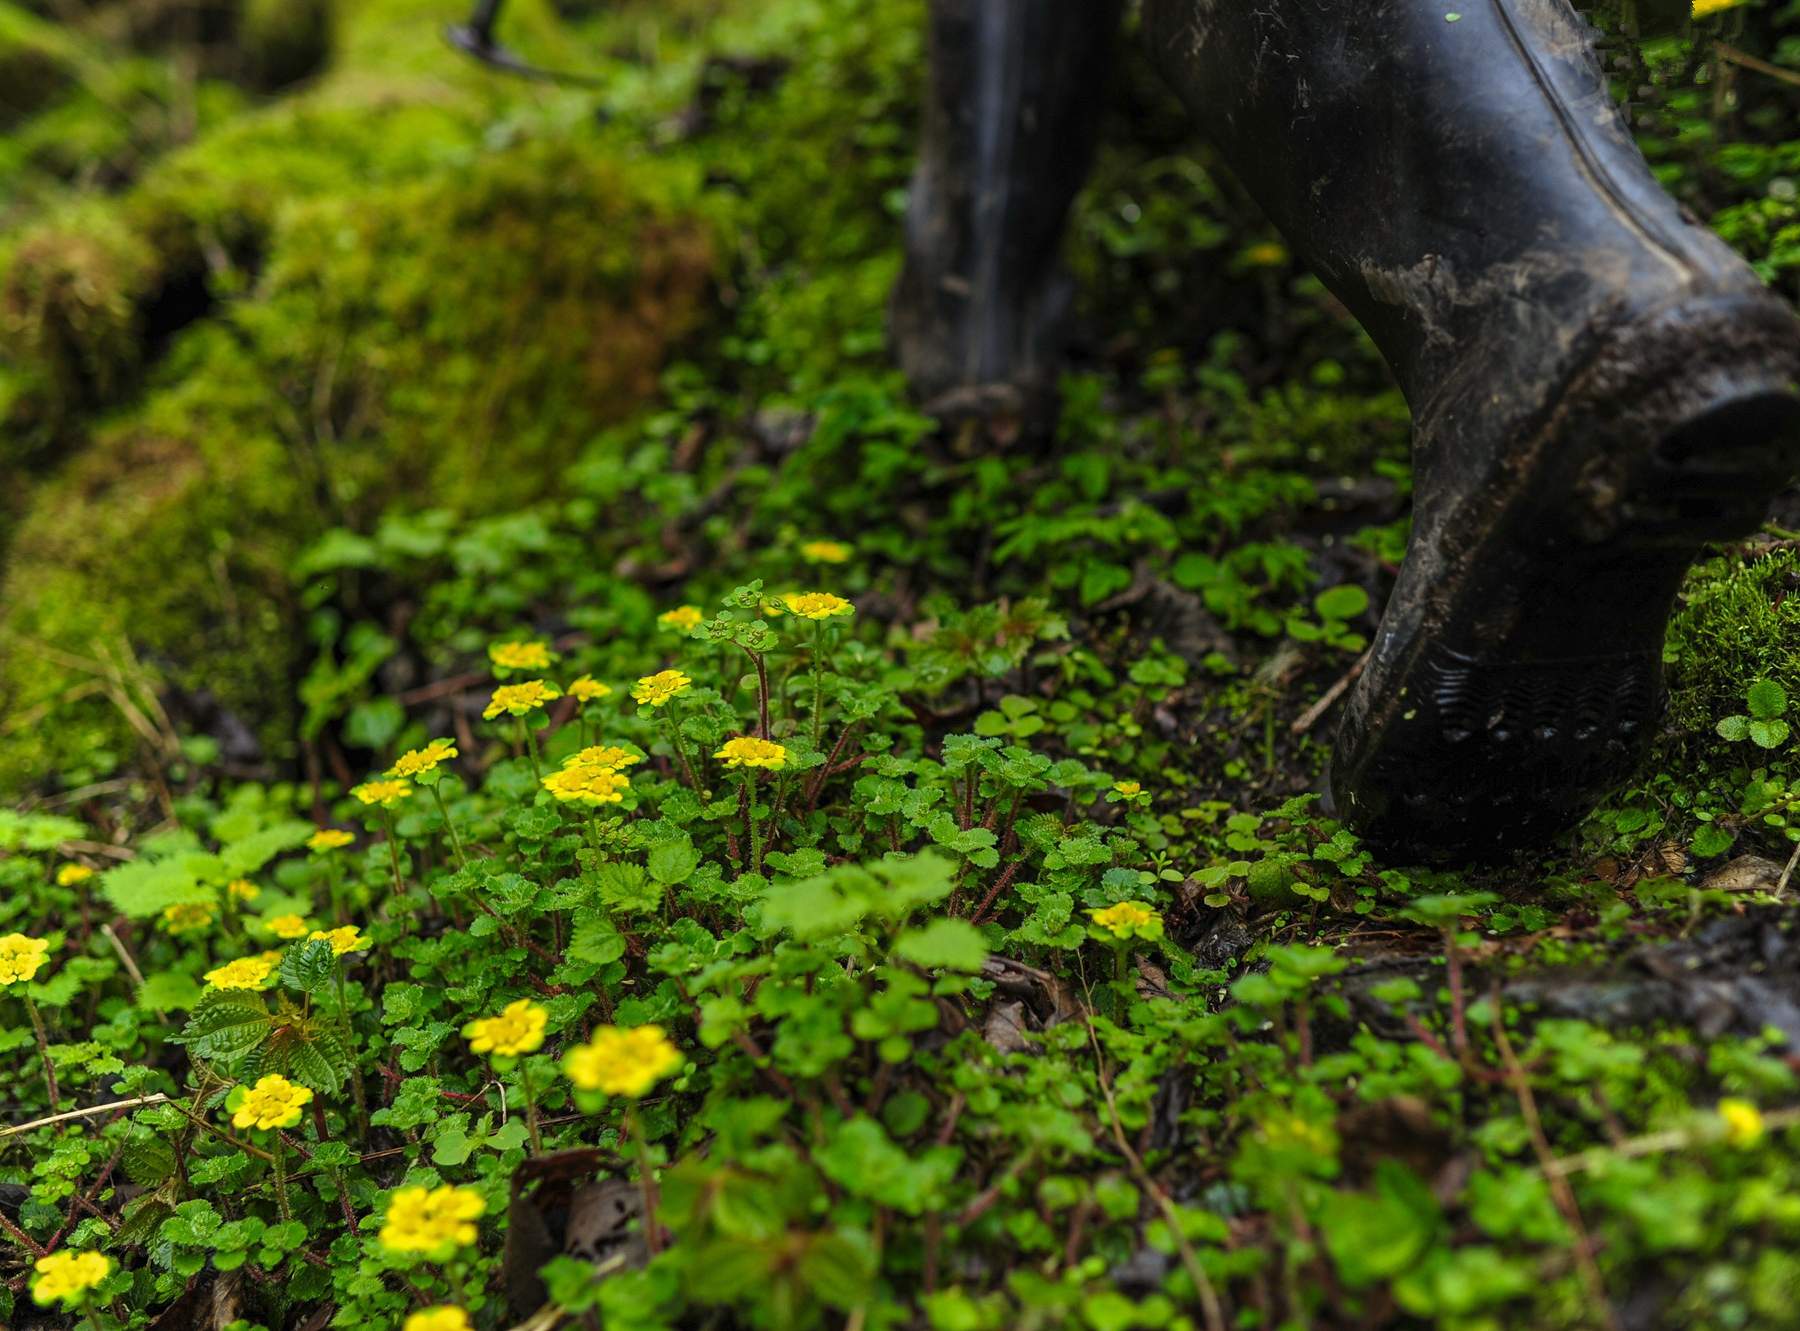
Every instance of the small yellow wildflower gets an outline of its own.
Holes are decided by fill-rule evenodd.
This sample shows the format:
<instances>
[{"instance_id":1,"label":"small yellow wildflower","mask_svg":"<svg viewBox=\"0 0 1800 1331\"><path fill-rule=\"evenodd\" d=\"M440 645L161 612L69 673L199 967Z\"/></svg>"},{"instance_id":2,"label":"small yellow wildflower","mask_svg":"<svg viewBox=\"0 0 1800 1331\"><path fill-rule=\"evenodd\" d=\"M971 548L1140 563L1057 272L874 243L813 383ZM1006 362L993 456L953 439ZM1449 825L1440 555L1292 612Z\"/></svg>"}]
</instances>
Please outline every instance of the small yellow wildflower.
<instances>
[{"instance_id":1,"label":"small yellow wildflower","mask_svg":"<svg viewBox=\"0 0 1800 1331\"><path fill-rule=\"evenodd\" d=\"M543 707L561 696L560 690L554 685L542 680L531 680L514 685L501 685L495 689L483 713L484 719L492 720L503 714L520 717Z\"/></svg>"},{"instance_id":2,"label":"small yellow wildflower","mask_svg":"<svg viewBox=\"0 0 1800 1331\"><path fill-rule=\"evenodd\" d=\"M1144 792L1141 783L1131 780L1124 780L1113 783L1112 790L1125 799L1129 800L1135 798Z\"/></svg>"},{"instance_id":3,"label":"small yellow wildflower","mask_svg":"<svg viewBox=\"0 0 1800 1331\"><path fill-rule=\"evenodd\" d=\"M547 670L555 659L545 643L534 641L521 641L490 644L488 654L493 665L503 670Z\"/></svg>"},{"instance_id":4,"label":"small yellow wildflower","mask_svg":"<svg viewBox=\"0 0 1800 1331\"><path fill-rule=\"evenodd\" d=\"M391 809L401 800L412 796L415 790L408 781L393 779L381 779L363 783L352 788L350 793L365 806L379 806L385 809Z\"/></svg>"},{"instance_id":5,"label":"small yellow wildflower","mask_svg":"<svg viewBox=\"0 0 1800 1331\"><path fill-rule=\"evenodd\" d=\"M541 783L558 801L593 806L622 802L624 791L629 788L629 778L614 769L595 766L569 766L542 778Z\"/></svg>"},{"instance_id":6,"label":"small yellow wildflower","mask_svg":"<svg viewBox=\"0 0 1800 1331\"><path fill-rule=\"evenodd\" d=\"M380 1243L392 1252L429 1252L451 1245L474 1244L479 1234L475 1221L484 1213L485 1204L480 1194L471 1189L447 1185L428 1190L419 1186L401 1188L391 1198L379 1235Z\"/></svg>"},{"instance_id":7,"label":"small yellow wildflower","mask_svg":"<svg viewBox=\"0 0 1800 1331\"><path fill-rule=\"evenodd\" d=\"M433 739L422 749L410 750L399 757L387 774L392 777L412 779L434 772L441 763L460 755L453 741L442 739Z\"/></svg>"},{"instance_id":8,"label":"small yellow wildflower","mask_svg":"<svg viewBox=\"0 0 1800 1331\"><path fill-rule=\"evenodd\" d=\"M575 1047L566 1054L562 1065L571 1082L579 1089L635 1098L644 1095L656 1082L681 1067L684 1059L659 1026L646 1025L628 1029L608 1026L598 1028L589 1042Z\"/></svg>"},{"instance_id":9,"label":"small yellow wildflower","mask_svg":"<svg viewBox=\"0 0 1800 1331\"><path fill-rule=\"evenodd\" d=\"M308 940L322 940L329 943L334 956L341 956L351 952L363 950L370 946L369 940L361 935L357 926L340 926L330 930L313 930L308 935Z\"/></svg>"},{"instance_id":10,"label":"small yellow wildflower","mask_svg":"<svg viewBox=\"0 0 1800 1331\"><path fill-rule=\"evenodd\" d=\"M704 614L698 607L691 605L683 605L659 615L657 622L665 627L671 628L684 632L690 632L704 621Z\"/></svg>"},{"instance_id":11,"label":"small yellow wildflower","mask_svg":"<svg viewBox=\"0 0 1800 1331\"><path fill-rule=\"evenodd\" d=\"M55 881L58 886L65 887L75 886L93 877L96 871L85 865L71 862L61 866L56 875Z\"/></svg>"},{"instance_id":12,"label":"small yellow wildflower","mask_svg":"<svg viewBox=\"0 0 1800 1331\"><path fill-rule=\"evenodd\" d=\"M1728 1098L1718 1101L1716 1108L1725 1125L1725 1140L1734 1147L1747 1148L1759 1142L1765 1133L1765 1123L1760 1110L1752 1103L1743 1099Z\"/></svg>"},{"instance_id":13,"label":"small yellow wildflower","mask_svg":"<svg viewBox=\"0 0 1800 1331\"><path fill-rule=\"evenodd\" d=\"M279 938L286 940L298 939L309 933L311 927L305 918L298 914L289 913L273 917L267 921L267 928Z\"/></svg>"},{"instance_id":14,"label":"small yellow wildflower","mask_svg":"<svg viewBox=\"0 0 1800 1331\"><path fill-rule=\"evenodd\" d=\"M1288 251L1282 244L1270 241L1251 245L1242 252L1242 262L1251 267L1276 267L1288 262Z\"/></svg>"},{"instance_id":15,"label":"small yellow wildflower","mask_svg":"<svg viewBox=\"0 0 1800 1331\"><path fill-rule=\"evenodd\" d=\"M314 1092L308 1088L291 1082L282 1076L272 1074L261 1077L236 1106L231 1120L234 1127L267 1130L294 1126L300 1121L303 1107L314 1099Z\"/></svg>"},{"instance_id":16,"label":"small yellow wildflower","mask_svg":"<svg viewBox=\"0 0 1800 1331\"><path fill-rule=\"evenodd\" d=\"M566 759L562 765L566 768L584 767L601 768L615 771L644 762L643 756L618 746L608 745L597 745L585 748Z\"/></svg>"},{"instance_id":17,"label":"small yellow wildflower","mask_svg":"<svg viewBox=\"0 0 1800 1331\"><path fill-rule=\"evenodd\" d=\"M439 1305L412 1312L405 1320L402 1331L472 1331L472 1325L465 1310L456 1305Z\"/></svg>"},{"instance_id":18,"label":"small yellow wildflower","mask_svg":"<svg viewBox=\"0 0 1800 1331\"><path fill-rule=\"evenodd\" d=\"M49 944L47 940L32 938L16 932L0 938L0 987L31 980L47 958Z\"/></svg>"},{"instance_id":19,"label":"small yellow wildflower","mask_svg":"<svg viewBox=\"0 0 1800 1331\"><path fill-rule=\"evenodd\" d=\"M587 675L583 675L571 682L567 690L568 695L576 699L583 704L610 696L613 691L610 686Z\"/></svg>"},{"instance_id":20,"label":"small yellow wildflower","mask_svg":"<svg viewBox=\"0 0 1800 1331\"><path fill-rule=\"evenodd\" d=\"M781 770L785 765L787 758L787 748L778 743L754 737L737 737L727 741L713 756L724 760L727 767L765 768L771 770Z\"/></svg>"},{"instance_id":21,"label":"small yellow wildflower","mask_svg":"<svg viewBox=\"0 0 1800 1331\"><path fill-rule=\"evenodd\" d=\"M64 1249L49 1254L36 1260L31 1288L33 1300L41 1306L60 1301L71 1305L105 1280L113 1269L112 1259L95 1251L76 1252Z\"/></svg>"},{"instance_id":22,"label":"small yellow wildflower","mask_svg":"<svg viewBox=\"0 0 1800 1331\"><path fill-rule=\"evenodd\" d=\"M842 542L827 540L817 540L804 543L800 546L800 552L803 558L816 563L841 564L846 562L852 557L853 551L852 547Z\"/></svg>"},{"instance_id":23,"label":"small yellow wildflower","mask_svg":"<svg viewBox=\"0 0 1800 1331\"><path fill-rule=\"evenodd\" d=\"M1163 936L1163 920L1156 910L1144 903L1136 901L1125 901L1103 908L1090 909L1088 913L1094 923L1120 939L1138 938L1155 939Z\"/></svg>"},{"instance_id":24,"label":"small yellow wildflower","mask_svg":"<svg viewBox=\"0 0 1800 1331\"><path fill-rule=\"evenodd\" d=\"M547 1010L529 1000L521 999L508 1004L498 1015L472 1020L462 1028L462 1033L469 1041L471 1050L478 1054L492 1053L510 1057L533 1051L541 1047L544 1041L547 1018Z\"/></svg>"},{"instance_id":25,"label":"small yellow wildflower","mask_svg":"<svg viewBox=\"0 0 1800 1331\"><path fill-rule=\"evenodd\" d=\"M1697 20L1741 5L1745 0L1694 0L1692 8L1692 17Z\"/></svg>"},{"instance_id":26,"label":"small yellow wildflower","mask_svg":"<svg viewBox=\"0 0 1800 1331\"><path fill-rule=\"evenodd\" d=\"M784 597L787 608L800 617L817 620L854 614L854 606L848 601L831 593L821 592L809 592Z\"/></svg>"},{"instance_id":27,"label":"small yellow wildflower","mask_svg":"<svg viewBox=\"0 0 1800 1331\"><path fill-rule=\"evenodd\" d=\"M172 935L199 932L210 926L215 918L212 905L202 902L184 902L170 905L164 909L161 915L161 922L165 930Z\"/></svg>"},{"instance_id":28,"label":"small yellow wildflower","mask_svg":"<svg viewBox=\"0 0 1800 1331\"><path fill-rule=\"evenodd\" d=\"M267 955L256 957L240 958L206 973L204 977L209 986L223 990L259 990L267 987L277 963Z\"/></svg>"},{"instance_id":29,"label":"small yellow wildflower","mask_svg":"<svg viewBox=\"0 0 1800 1331\"><path fill-rule=\"evenodd\" d=\"M260 894L260 888L248 879L239 878L229 881L226 889L229 899L234 902L247 904L255 900ZM320 834L315 833L315 838ZM309 842L314 838L309 838Z\"/></svg>"},{"instance_id":30,"label":"small yellow wildflower","mask_svg":"<svg viewBox=\"0 0 1800 1331\"><path fill-rule=\"evenodd\" d=\"M339 829L331 828L319 828L306 842L307 847L315 853L325 853L351 844L355 839L353 834Z\"/></svg>"},{"instance_id":31,"label":"small yellow wildflower","mask_svg":"<svg viewBox=\"0 0 1800 1331\"><path fill-rule=\"evenodd\" d=\"M631 691L633 699L639 703L651 707L660 707L676 696L691 687L692 681L683 671L669 669L639 679Z\"/></svg>"}]
</instances>

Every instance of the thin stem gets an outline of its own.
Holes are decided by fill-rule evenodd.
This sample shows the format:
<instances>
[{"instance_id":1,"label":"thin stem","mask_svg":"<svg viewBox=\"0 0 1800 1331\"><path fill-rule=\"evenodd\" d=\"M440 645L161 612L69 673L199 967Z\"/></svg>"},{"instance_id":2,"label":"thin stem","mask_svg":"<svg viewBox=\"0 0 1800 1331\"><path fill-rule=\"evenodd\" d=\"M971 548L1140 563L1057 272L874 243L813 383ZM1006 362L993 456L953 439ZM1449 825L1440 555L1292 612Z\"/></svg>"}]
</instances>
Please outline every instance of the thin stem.
<instances>
[{"instance_id":1,"label":"thin stem","mask_svg":"<svg viewBox=\"0 0 1800 1331\"><path fill-rule=\"evenodd\" d=\"M625 1125L637 1148L644 1233L646 1246L650 1254L654 1255L661 1250L661 1233L655 1219L657 1204L657 1190L653 1172L648 1142L641 1129L634 1102L625 1109Z\"/></svg>"},{"instance_id":2,"label":"thin stem","mask_svg":"<svg viewBox=\"0 0 1800 1331\"><path fill-rule=\"evenodd\" d=\"M672 745L689 786L698 795L700 787L680 734L679 720L673 710L675 704L671 701L671 712L663 718L667 724Z\"/></svg>"},{"instance_id":3,"label":"thin stem","mask_svg":"<svg viewBox=\"0 0 1800 1331\"><path fill-rule=\"evenodd\" d=\"M439 808L444 825L460 867L466 866L467 860L456 829L441 791L441 782L434 781L431 785L431 790Z\"/></svg>"},{"instance_id":4,"label":"thin stem","mask_svg":"<svg viewBox=\"0 0 1800 1331\"><path fill-rule=\"evenodd\" d=\"M392 811L384 807L382 811L383 821L395 885L396 899L406 911L406 892L401 869Z\"/></svg>"},{"instance_id":5,"label":"thin stem","mask_svg":"<svg viewBox=\"0 0 1800 1331\"><path fill-rule=\"evenodd\" d=\"M528 1057L520 1060L519 1069L522 1095L525 1101L528 1135L534 1156L543 1154L543 1148L540 1136L534 1089L531 1078Z\"/></svg>"},{"instance_id":6,"label":"thin stem","mask_svg":"<svg viewBox=\"0 0 1800 1331\"><path fill-rule=\"evenodd\" d=\"M38 1008L28 992L22 989L21 994L32 1025L44 1073L50 1109L53 1115L60 1112L59 1092L55 1072L49 1051L46 1027Z\"/></svg>"},{"instance_id":7,"label":"thin stem","mask_svg":"<svg viewBox=\"0 0 1800 1331\"><path fill-rule=\"evenodd\" d=\"M742 648L754 663L758 679L759 738L768 739L770 732L770 710L768 677L766 663L762 655L746 647Z\"/></svg>"},{"instance_id":8,"label":"thin stem","mask_svg":"<svg viewBox=\"0 0 1800 1331\"><path fill-rule=\"evenodd\" d=\"M759 873L762 855L762 841L754 815L755 798L753 769L746 767L744 771L744 795L745 801L744 816L747 837L749 841L749 864L751 873Z\"/></svg>"},{"instance_id":9,"label":"thin stem","mask_svg":"<svg viewBox=\"0 0 1800 1331\"><path fill-rule=\"evenodd\" d=\"M541 786L542 776L535 740L526 717L520 716L519 723L523 746L529 759L534 778L534 787Z\"/></svg>"},{"instance_id":10,"label":"thin stem","mask_svg":"<svg viewBox=\"0 0 1800 1331\"><path fill-rule=\"evenodd\" d=\"M823 694L824 660L823 643L826 627L824 621L815 621L813 636L813 701L813 717L812 746L816 751L821 745L823 733Z\"/></svg>"},{"instance_id":11,"label":"thin stem","mask_svg":"<svg viewBox=\"0 0 1800 1331\"><path fill-rule=\"evenodd\" d=\"M273 1152L273 1175L279 1214L284 1223L292 1219L287 1190L286 1159L286 1142L277 1131Z\"/></svg>"}]
</instances>

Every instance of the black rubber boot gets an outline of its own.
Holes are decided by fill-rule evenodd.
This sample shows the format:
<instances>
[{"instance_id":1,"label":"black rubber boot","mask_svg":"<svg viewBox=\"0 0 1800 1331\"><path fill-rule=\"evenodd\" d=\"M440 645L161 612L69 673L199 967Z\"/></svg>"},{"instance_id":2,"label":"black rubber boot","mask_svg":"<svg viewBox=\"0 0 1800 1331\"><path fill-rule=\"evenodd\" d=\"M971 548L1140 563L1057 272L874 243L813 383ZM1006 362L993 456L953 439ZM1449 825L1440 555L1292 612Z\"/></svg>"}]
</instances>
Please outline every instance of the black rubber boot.
<instances>
[{"instance_id":1,"label":"black rubber boot","mask_svg":"<svg viewBox=\"0 0 1800 1331\"><path fill-rule=\"evenodd\" d=\"M932 0L930 15L931 78L920 157L909 196L904 268L891 305L891 328L898 360L919 399L942 414L1020 412L1041 403L1052 386L1071 290L1058 261L1068 208L1090 165L1121 0Z\"/></svg>"},{"instance_id":2,"label":"black rubber boot","mask_svg":"<svg viewBox=\"0 0 1800 1331\"><path fill-rule=\"evenodd\" d=\"M1297 250L1372 333L1406 393L1414 415L1415 518L1409 553L1339 732L1331 780L1339 814L1382 847L1432 858L1481 858L1544 841L1573 824L1639 763L1661 713L1661 640L1681 575L1705 543L1750 532L1795 466L1792 378L1800 364L1800 327L1739 258L1660 190L1613 107L1585 26L1562 0L1256 0L1149 0L1146 29L1165 72Z\"/></svg>"}]
</instances>

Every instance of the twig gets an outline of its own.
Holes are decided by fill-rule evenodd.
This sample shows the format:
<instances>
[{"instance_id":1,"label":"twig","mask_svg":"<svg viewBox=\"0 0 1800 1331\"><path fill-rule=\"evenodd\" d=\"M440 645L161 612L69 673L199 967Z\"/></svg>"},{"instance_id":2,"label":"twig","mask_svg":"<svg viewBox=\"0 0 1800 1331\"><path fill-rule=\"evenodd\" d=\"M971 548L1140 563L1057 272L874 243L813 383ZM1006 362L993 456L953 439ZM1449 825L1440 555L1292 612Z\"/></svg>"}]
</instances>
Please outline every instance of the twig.
<instances>
[{"instance_id":1,"label":"twig","mask_svg":"<svg viewBox=\"0 0 1800 1331\"><path fill-rule=\"evenodd\" d=\"M135 961L110 923L101 925L101 932L117 955L138 988L143 988L146 983L145 979Z\"/></svg>"},{"instance_id":2,"label":"twig","mask_svg":"<svg viewBox=\"0 0 1800 1331\"><path fill-rule=\"evenodd\" d=\"M1777 900L1782 898L1800 860L1800 843L1796 843L1794 851L1779 878L1773 894Z\"/></svg>"},{"instance_id":3,"label":"twig","mask_svg":"<svg viewBox=\"0 0 1800 1331\"><path fill-rule=\"evenodd\" d=\"M1800 86L1800 73L1767 62L1723 42L1714 42L1714 53L1725 61L1767 76L1792 86Z\"/></svg>"},{"instance_id":4,"label":"twig","mask_svg":"<svg viewBox=\"0 0 1800 1331\"><path fill-rule=\"evenodd\" d=\"M1308 732L1342 696L1364 671L1370 658L1370 651L1365 651L1351 667L1290 725L1290 734L1297 736Z\"/></svg>"},{"instance_id":5,"label":"twig","mask_svg":"<svg viewBox=\"0 0 1800 1331\"><path fill-rule=\"evenodd\" d=\"M155 1093L150 1095L66 1111L22 1124L0 1128L0 1139L64 1121L94 1116L114 1111L167 1102L169 1098L165 1093Z\"/></svg>"}]
</instances>

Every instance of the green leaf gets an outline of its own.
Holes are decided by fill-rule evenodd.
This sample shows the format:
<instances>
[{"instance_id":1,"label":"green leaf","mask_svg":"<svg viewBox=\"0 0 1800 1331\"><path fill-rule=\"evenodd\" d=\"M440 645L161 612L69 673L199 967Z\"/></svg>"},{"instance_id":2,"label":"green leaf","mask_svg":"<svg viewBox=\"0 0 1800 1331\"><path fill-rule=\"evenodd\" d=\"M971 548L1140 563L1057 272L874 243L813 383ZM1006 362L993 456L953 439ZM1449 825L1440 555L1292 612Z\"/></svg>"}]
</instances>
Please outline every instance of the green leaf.
<instances>
[{"instance_id":1,"label":"green leaf","mask_svg":"<svg viewBox=\"0 0 1800 1331\"><path fill-rule=\"evenodd\" d=\"M902 958L927 969L947 969L972 973L980 971L987 958L988 950L980 931L967 921L945 918L932 921L924 927L902 933L895 942L895 952Z\"/></svg>"},{"instance_id":2,"label":"green leaf","mask_svg":"<svg viewBox=\"0 0 1800 1331\"><path fill-rule=\"evenodd\" d=\"M1755 718L1769 720L1782 716L1786 709L1788 701L1784 689L1776 682L1769 680L1758 680L1748 688L1746 698L1749 712Z\"/></svg>"},{"instance_id":3,"label":"green leaf","mask_svg":"<svg viewBox=\"0 0 1800 1331\"><path fill-rule=\"evenodd\" d=\"M701 855L689 837L684 836L679 839L662 842L652 847L648 857L648 873L658 883L671 886L686 882L700 863Z\"/></svg>"},{"instance_id":4,"label":"green leaf","mask_svg":"<svg viewBox=\"0 0 1800 1331\"><path fill-rule=\"evenodd\" d=\"M1709 858L1725 853L1734 843L1734 836L1728 831L1713 824L1702 824L1695 832L1689 847L1696 858Z\"/></svg>"},{"instance_id":5,"label":"green leaf","mask_svg":"<svg viewBox=\"0 0 1800 1331\"><path fill-rule=\"evenodd\" d=\"M278 855L300 847L316 829L312 824L297 820L286 820L224 845L218 854L228 878L247 877L257 872Z\"/></svg>"},{"instance_id":6,"label":"green leaf","mask_svg":"<svg viewBox=\"0 0 1800 1331\"><path fill-rule=\"evenodd\" d=\"M1345 584L1325 590L1316 596L1313 603L1315 611L1322 619L1343 621L1354 618L1364 613L1369 608L1369 597L1362 587L1352 584Z\"/></svg>"},{"instance_id":7,"label":"green leaf","mask_svg":"<svg viewBox=\"0 0 1800 1331\"><path fill-rule=\"evenodd\" d=\"M1756 745L1764 749L1774 749L1784 743L1790 734L1789 724L1783 720L1752 720L1748 727L1749 739Z\"/></svg>"},{"instance_id":8,"label":"green leaf","mask_svg":"<svg viewBox=\"0 0 1800 1331\"><path fill-rule=\"evenodd\" d=\"M197 1057L208 1059L229 1059L243 1055L261 1044L273 1030L274 1020L260 995L234 991L214 991L202 1000L178 1038Z\"/></svg>"},{"instance_id":9,"label":"green leaf","mask_svg":"<svg viewBox=\"0 0 1800 1331\"><path fill-rule=\"evenodd\" d=\"M1716 732L1723 738L1731 742L1740 742L1748 737L1750 719L1739 714L1722 718L1716 725Z\"/></svg>"},{"instance_id":10,"label":"green leaf","mask_svg":"<svg viewBox=\"0 0 1800 1331\"><path fill-rule=\"evenodd\" d=\"M331 986L336 969L335 956L329 943L321 939L309 939L292 944L285 950L278 971L279 979L283 986L298 993L318 995Z\"/></svg>"},{"instance_id":11,"label":"green leaf","mask_svg":"<svg viewBox=\"0 0 1800 1331\"><path fill-rule=\"evenodd\" d=\"M134 919L149 918L160 914L170 906L193 902L211 904L216 898L214 888L202 884L189 855L178 855L167 859L139 859L107 871L100 878L101 889L107 898L119 911Z\"/></svg>"}]
</instances>

